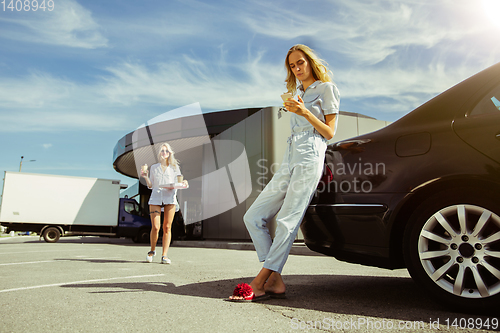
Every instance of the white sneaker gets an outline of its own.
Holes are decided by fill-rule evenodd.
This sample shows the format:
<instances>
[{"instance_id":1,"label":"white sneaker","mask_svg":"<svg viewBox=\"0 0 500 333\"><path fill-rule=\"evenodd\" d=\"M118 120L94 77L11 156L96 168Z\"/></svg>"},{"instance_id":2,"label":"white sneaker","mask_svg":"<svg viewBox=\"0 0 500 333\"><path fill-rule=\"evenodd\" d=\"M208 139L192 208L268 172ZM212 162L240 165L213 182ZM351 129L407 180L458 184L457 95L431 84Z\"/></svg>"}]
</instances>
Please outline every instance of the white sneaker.
<instances>
[{"instance_id":1,"label":"white sneaker","mask_svg":"<svg viewBox=\"0 0 500 333\"><path fill-rule=\"evenodd\" d=\"M162 256L161 263L164 264L171 264L171 260L165 256Z\"/></svg>"},{"instance_id":2,"label":"white sneaker","mask_svg":"<svg viewBox=\"0 0 500 333\"><path fill-rule=\"evenodd\" d=\"M149 251L147 256L146 261L150 263L153 261L153 257L155 256L156 252L157 251Z\"/></svg>"}]
</instances>

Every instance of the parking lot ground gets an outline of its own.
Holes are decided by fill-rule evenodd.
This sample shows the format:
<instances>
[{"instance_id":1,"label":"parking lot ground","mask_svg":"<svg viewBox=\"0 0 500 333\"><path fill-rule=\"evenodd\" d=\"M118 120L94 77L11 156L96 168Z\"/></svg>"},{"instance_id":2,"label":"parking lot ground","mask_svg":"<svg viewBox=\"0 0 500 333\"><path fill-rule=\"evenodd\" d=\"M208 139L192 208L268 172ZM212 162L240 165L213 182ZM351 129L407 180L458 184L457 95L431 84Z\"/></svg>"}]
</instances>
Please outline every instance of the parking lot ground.
<instances>
[{"instance_id":1,"label":"parking lot ground","mask_svg":"<svg viewBox=\"0 0 500 333\"><path fill-rule=\"evenodd\" d=\"M129 240L92 237L66 237L55 243L47 243L34 236L0 238L0 332L256 332L340 331L345 332L403 331L414 332L482 332L498 330L498 317L454 313L430 300L411 280L406 270L386 270L344 263L323 255L313 255L298 245L289 259L283 273L287 287L288 299L276 299L260 303L237 303L224 301L237 283L250 281L261 268L254 251L232 249L235 245L228 244L226 249L220 243L192 244L176 242L170 250L171 265L160 265L160 255L156 255L154 263L145 263L148 245L133 243Z\"/></svg>"}]
</instances>

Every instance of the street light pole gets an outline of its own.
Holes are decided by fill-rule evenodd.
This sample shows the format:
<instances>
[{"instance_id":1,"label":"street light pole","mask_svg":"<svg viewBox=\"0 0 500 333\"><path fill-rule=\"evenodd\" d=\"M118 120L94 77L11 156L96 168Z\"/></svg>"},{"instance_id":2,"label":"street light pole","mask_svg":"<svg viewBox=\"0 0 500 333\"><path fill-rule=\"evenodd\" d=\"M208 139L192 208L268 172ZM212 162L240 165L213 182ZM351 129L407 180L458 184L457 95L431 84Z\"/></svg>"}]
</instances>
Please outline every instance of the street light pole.
<instances>
[{"instance_id":1,"label":"street light pole","mask_svg":"<svg viewBox=\"0 0 500 333\"><path fill-rule=\"evenodd\" d=\"M19 172L21 172L23 160L24 156L21 156L20 166L19 168ZM30 161L26 161L29 162L34 162L37 160L28 160Z\"/></svg>"}]
</instances>

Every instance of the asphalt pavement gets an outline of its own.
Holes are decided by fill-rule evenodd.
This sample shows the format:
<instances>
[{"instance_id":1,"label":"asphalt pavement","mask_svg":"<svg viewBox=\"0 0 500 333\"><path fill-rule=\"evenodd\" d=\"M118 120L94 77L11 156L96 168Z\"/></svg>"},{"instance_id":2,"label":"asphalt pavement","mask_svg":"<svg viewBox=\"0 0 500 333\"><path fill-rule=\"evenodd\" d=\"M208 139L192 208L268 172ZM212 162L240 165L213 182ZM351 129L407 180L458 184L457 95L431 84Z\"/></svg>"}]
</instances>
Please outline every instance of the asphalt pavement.
<instances>
[{"instance_id":1,"label":"asphalt pavement","mask_svg":"<svg viewBox=\"0 0 500 333\"><path fill-rule=\"evenodd\" d=\"M65 237L54 243L47 243L35 236L0 237L0 332L300 332L375 332L405 331L412 332L482 332L498 330L498 318L455 313L430 300L412 281L406 270L387 270L340 262L335 259L311 252L302 244L296 243L283 272L288 299L275 299L259 303L238 303L225 301L237 283L250 281L261 268L251 243L200 241L195 242L175 241L170 251L171 265L160 265L160 255L156 256L153 263L145 263L148 245L134 243L129 240L92 237Z\"/></svg>"}]
</instances>

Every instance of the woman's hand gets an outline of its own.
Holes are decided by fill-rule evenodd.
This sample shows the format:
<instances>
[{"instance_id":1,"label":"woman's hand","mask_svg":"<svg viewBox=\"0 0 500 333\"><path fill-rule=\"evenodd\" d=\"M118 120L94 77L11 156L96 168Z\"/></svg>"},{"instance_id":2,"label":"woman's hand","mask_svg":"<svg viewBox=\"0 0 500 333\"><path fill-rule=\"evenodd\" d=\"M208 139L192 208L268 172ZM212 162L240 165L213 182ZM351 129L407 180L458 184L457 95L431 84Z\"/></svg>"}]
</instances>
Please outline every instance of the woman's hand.
<instances>
[{"instance_id":1,"label":"woman's hand","mask_svg":"<svg viewBox=\"0 0 500 333\"><path fill-rule=\"evenodd\" d=\"M328 140L332 139L335 132L336 120L336 114L331 115L331 114L325 116L325 122L324 122L312 114L304 105L302 98L298 95L298 100L289 99L284 103L287 110L300 116L303 116L324 138Z\"/></svg>"},{"instance_id":2,"label":"woman's hand","mask_svg":"<svg viewBox=\"0 0 500 333\"><path fill-rule=\"evenodd\" d=\"M293 99L289 99L284 103L285 107L288 111L296 114L302 116L306 116L310 114L310 111L304 106L304 102L300 96L298 96L298 100Z\"/></svg>"},{"instance_id":3,"label":"woman's hand","mask_svg":"<svg viewBox=\"0 0 500 333\"><path fill-rule=\"evenodd\" d=\"M149 175L149 171L147 170L145 171L141 170L141 176L144 180L145 181L148 188L151 189L152 189L152 185L151 181L148 176Z\"/></svg>"}]
</instances>

